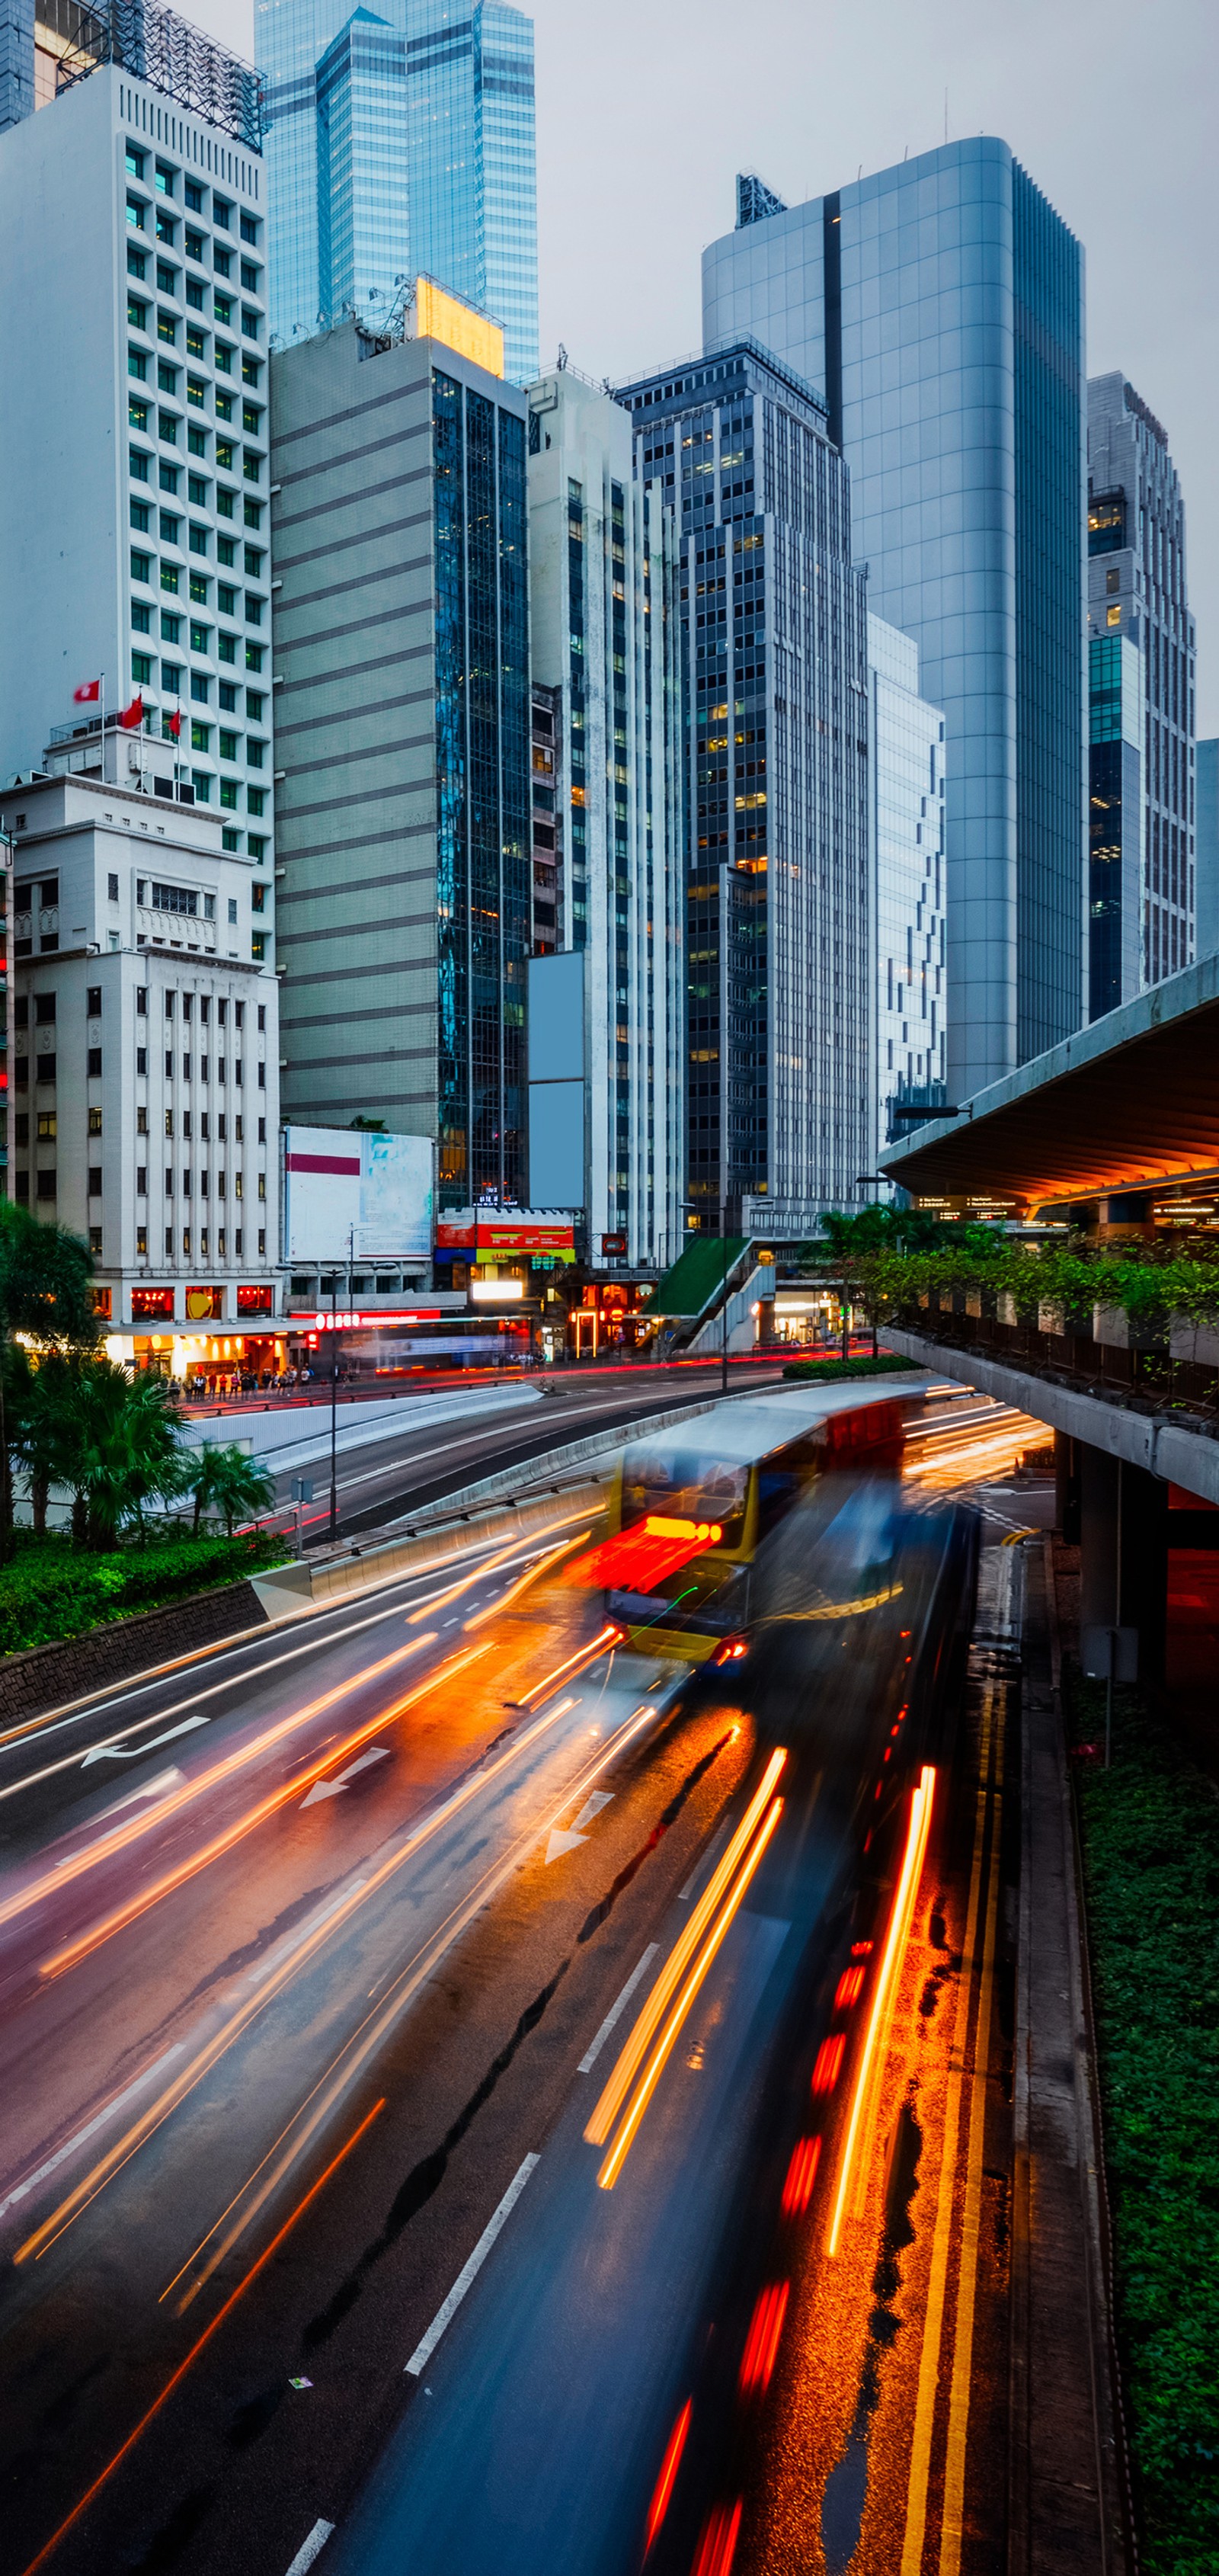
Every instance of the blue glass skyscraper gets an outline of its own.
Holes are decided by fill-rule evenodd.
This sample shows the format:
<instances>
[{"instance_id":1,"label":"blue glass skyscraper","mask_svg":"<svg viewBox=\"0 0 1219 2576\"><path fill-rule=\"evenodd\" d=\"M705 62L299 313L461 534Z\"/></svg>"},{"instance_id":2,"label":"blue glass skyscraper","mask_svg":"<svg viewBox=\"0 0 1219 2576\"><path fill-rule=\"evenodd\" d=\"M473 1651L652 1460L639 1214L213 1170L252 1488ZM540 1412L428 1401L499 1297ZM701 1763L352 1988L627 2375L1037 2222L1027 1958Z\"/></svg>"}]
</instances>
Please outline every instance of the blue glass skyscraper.
<instances>
[{"instance_id":1,"label":"blue glass skyscraper","mask_svg":"<svg viewBox=\"0 0 1219 2576\"><path fill-rule=\"evenodd\" d=\"M401 279L422 272L494 316L506 329L506 374L516 382L532 380L538 369L535 145L532 22L498 0L477 0L464 16L434 0L386 0L379 10L351 9L348 0L256 0L256 52L267 83L267 154L271 196L271 330L281 342L309 335L349 305L366 321L385 317Z\"/></svg>"},{"instance_id":2,"label":"blue glass skyscraper","mask_svg":"<svg viewBox=\"0 0 1219 2576\"><path fill-rule=\"evenodd\" d=\"M830 431L851 468L854 554L868 568L870 608L917 641L923 691L946 713L949 1093L962 1098L1080 1025L1086 929L1085 408L1081 247L1000 139L982 137L946 146L794 208L767 213L756 188L744 191L737 231L712 244L704 256L704 339L709 354L749 332L826 394Z\"/></svg>"}]
</instances>

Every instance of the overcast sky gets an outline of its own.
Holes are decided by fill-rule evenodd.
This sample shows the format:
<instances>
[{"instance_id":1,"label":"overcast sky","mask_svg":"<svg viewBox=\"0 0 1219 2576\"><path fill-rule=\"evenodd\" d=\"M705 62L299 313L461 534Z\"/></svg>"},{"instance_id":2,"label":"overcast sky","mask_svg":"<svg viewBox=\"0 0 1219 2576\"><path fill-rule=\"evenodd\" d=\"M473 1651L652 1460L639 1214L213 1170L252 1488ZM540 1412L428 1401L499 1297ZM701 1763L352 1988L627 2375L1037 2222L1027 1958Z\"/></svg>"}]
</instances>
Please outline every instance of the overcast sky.
<instances>
[{"instance_id":1,"label":"overcast sky","mask_svg":"<svg viewBox=\"0 0 1219 2576\"><path fill-rule=\"evenodd\" d=\"M948 136L984 131L1002 135L1086 247L1089 373L1122 368L1166 428L1186 499L1190 590L1199 636L1198 733L1219 732L1219 474L1214 463L1219 404L1219 155L1216 150L1219 19L1213 0L845 0L720 0L535 0L542 356L550 364L560 339L588 374L616 378L696 349L700 341L700 249L733 224L735 171L755 168L790 203L934 146ZM250 0L185 0L186 10L247 56L253 53Z\"/></svg>"}]
</instances>

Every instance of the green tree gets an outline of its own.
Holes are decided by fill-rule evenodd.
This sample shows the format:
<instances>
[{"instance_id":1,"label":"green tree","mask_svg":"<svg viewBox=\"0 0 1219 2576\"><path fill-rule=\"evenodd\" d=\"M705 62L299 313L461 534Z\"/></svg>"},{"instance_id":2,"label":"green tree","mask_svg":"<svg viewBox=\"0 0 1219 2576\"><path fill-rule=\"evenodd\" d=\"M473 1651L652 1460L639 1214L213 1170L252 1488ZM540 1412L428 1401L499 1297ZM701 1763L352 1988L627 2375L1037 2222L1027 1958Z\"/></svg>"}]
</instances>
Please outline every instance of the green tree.
<instances>
[{"instance_id":1,"label":"green tree","mask_svg":"<svg viewBox=\"0 0 1219 2576\"><path fill-rule=\"evenodd\" d=\"M73 1424L76 1360L58 1349L47 1350L37 1362L32 1361L24 1347L16 1345L11 1354L8 1417L10 1453L28 1472L33 1529L40 1535L45 1533L50 1486L73 1486L75 1470L75 1446Z\"/></svg>"},{"instance_id":2,"label":"green tree","mask_svg":"<svg viewBox=\"0 0 1219 2576\"><path fill-rule=\"evenodd\" d=\"M180 1442L180 1415L167 1381L149 1370L131 1377L124 1368L103 1358L82 1358L75 1374L70 1404L71 1478L76 1498L73 1511L73 1534L94 1550L113 1548L124 1525L133 1519L143 1535L145 1506L153 1499L170 1500L183 1490L185 1464Z\"/></svg>"},{"instance_id":3,"label":"green tree","mask_svg":"<svg viewBox=\"0 0 1219 2576\"><path fill-rule=\"evenodd\" d=\"M92 1264L85 1243L59 1226L42 1224L27 1211L6 1200L0 1202L0 1562L10 1554L12 1541L12 1498L8 1396L14 1335L20 1334L42 1348L78 1349L91 1345L97 1335L90 1290Z\"/></svg>"},{"instance_id":4,"label":"green tree","mask_svg":"<svg viewBox=\"0 0 1219 2576\"><path fill-rule=\"evenodd\" d=\"M221 1446L206 1444L188 1467L189 1487L194 1493L194 1532L198 1536L202 1515L212 1507L222 1513L228 1537L233 1537L235 1520L250 1521L273 1507L275 1500L274 1479L236 1444Z\"/></svg>"}]
</instances>

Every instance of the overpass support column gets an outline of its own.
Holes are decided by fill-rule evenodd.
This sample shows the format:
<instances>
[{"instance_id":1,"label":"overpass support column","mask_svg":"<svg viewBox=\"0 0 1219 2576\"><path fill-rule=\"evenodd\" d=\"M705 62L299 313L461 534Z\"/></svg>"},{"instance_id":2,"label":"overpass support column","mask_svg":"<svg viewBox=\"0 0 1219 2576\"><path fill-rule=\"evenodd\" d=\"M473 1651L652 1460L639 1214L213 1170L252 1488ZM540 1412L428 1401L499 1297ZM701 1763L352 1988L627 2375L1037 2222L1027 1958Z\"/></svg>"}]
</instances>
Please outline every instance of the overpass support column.
<instances>
[{"instance_id":1,"label":"overpass support column","mask_svg":"<svg viewBox=\"0 0 1219 2576\"><path fill-rule=\"evenodd\" d=\"M1073 1444L1078 1462L1081 1574L1080 1627L1134 1627L1139 1633L1139 1678L1155 1683L1163 1677L1167 1602L1168 1486L1163 1481L1088 1444Z\"/></svg>"},{"instance_id":2,"label":"overpass support column","mask_svg":"<svg viewBox=\"0 0 1219 2576\"><path fill-rule=\"evenodd\" d=\"M1055 1525L1066 1545L1080 1544L1080 1444L1068 1434L1057 1430L1054 1436L1055 1489Z\"/></svg>"}]
</instances>

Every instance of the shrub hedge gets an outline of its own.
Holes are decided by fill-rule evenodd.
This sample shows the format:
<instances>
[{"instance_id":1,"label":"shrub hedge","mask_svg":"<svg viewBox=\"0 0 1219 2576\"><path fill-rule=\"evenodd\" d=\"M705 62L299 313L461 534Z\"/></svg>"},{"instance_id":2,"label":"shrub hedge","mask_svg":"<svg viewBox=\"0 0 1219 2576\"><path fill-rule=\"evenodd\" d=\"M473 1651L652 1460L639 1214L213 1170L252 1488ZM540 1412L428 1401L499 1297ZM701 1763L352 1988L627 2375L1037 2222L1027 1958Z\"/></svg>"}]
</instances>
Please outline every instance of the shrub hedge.
<instances>
[{"instance_id":1,"label":"shrub hedge","mask_svg":"<svg viewBox=\"0 0 1219 2576\"><path fill-rule=\"evenodd\" d=\"M16 1556L0 1570L0 1654L10 1654L80 1635L98 1624L117 1620L201 1590L240 1580L266 1565L283 1560L283 1544L263 1536L177 1535L105 1554L86 1554L55 1534L38 1541L28 1533L18 1533Z\"/></svg>"},{"instance_id":2,"label":"shrub hedge","mask_svg":"<svg viewBox=\"0 0 1219 2576\"><path fill-rule=\"evenodd\" d=\"M1080 1763L1077 1778L1109 2189L1114 2231L1116 2317L1138 2494L1143 2576L1214 2576L1219 2564L1219 1804L1213 1783L1195 1768L1154 1713L1123 1691L1115 1708L1112 1769ZM1088 1741L1103 1737L1103 1688L1074 1677L1070 1697L1072 1733Z\"/></svg>"},{"instance_id":3,"label":"shrub hedge","mask_svg":"<svg viewBox=\"0 0 1219 2576\"><path fill-rule=\"evenodd\" d=\"M909 1376L917 1372L920 1364L891 1354L883 1354L875 1358L828 1359L805 1360L788 1364L783 1371L784 1380L803 1380L827 1383L836 1380L874 1377L879 1374L892 1373Z\"/></svg>"}]
</instances>

